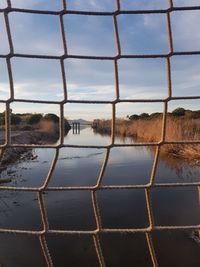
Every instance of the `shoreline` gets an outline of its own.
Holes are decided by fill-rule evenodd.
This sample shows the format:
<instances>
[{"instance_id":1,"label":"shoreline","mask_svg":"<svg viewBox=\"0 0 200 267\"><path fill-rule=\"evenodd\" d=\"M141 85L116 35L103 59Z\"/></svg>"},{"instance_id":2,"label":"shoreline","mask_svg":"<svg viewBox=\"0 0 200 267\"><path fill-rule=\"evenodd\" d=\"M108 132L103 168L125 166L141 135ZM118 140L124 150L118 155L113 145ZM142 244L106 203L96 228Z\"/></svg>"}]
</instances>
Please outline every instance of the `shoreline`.
<instances>
[{"instance_id":1,"label":"shoreline","mask_svg":"<svg viewBox=\"0 0 200 267\"><path fill-rule=\"evenodd\" d=\"M60 135L59 134L59 128L56 124L55 127L50 131L35 130L21 131L16 131L12 137L11 135L11 142L14 144L26 144L24 145L31 144L41 145L44 144L52 144L59 140ZM32 152L31 154L32 148L28 148L26 146L22 147L15 147L1 148L0 151L1 162L0 165L0 173L4 170L10 165L21 159L25 160L32 157L33 156ZM10 182L0 178L0 184L8 182ZM70 129L65 130L66 135L68 133Z\"/></svg>"}]
</instances>

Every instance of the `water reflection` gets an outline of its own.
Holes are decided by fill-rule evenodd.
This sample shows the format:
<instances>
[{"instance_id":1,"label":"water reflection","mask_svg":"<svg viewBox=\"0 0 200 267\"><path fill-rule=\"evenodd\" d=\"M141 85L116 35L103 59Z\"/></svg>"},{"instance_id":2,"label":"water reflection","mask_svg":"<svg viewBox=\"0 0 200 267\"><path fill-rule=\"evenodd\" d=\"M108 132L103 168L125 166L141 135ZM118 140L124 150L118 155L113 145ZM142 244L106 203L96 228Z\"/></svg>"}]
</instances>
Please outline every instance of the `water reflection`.
<instances>
[{"instance_id":1,"label":"water reflection","mask_svg":"<svg viewBox=\"0 0 200 267\"><path fill-rule=\"evenodd\" d=\"M56 167L49 184L51 186L81 186L86 185L90 186L95 185L100 172L104 157L105 153L105 149L98 149L68 148L64 148L60 150L59 156Z\"/></svg>"},{"instance_id":2,"label":"water reflection","mask_svg":"<svg viewBox=\"0 0 200 267\"><path fill-rule=\"evenodd\" d=\"M116 147L111 150L108 162L103 181L103 185L122 185L148 184L151 174L154 158L154 153L149 153L146 147Z\"/></svg>"},{"instance_id":3,"label":"water reflection","mask_svg":"<svg viewBox=\"0 0 200 267\"><path fill-rule=\"evenodd\" d=\"M122 229L133 228L143 228L148 227L148 221L146 205L145 194L143 189L128 189L124 190L104 190L98 191L97 195L98 201L101 217L102 227L105 228L115 229L118 228Z\"/></svg>"},{"instance_id":4,"label":"water reflection","mask_svg":"<svg viewBox=\"0 0 200 267\"><path fill-rule=\"evenodd\" d=\"M4 234L0 234L0 242L1 240L0 249L0 262L2 267L28 267L26 266L33 267L46 267L46 265L44 257L40 247L39 238L35 236L27 235L17 235L2 233Z\"/></svg>"},{"instance_id":5,"label":"water reflection","mask_svg":"<svg viewBox=\"0 0 200 267\"><path fill-rule=\"evenodd\" d=\"M131 189L121 190L98 190L97 197L101 221L103 228L143 228L149 225L144 189ZM96 229L92 205L90 189L86 191L74 190L72 191L47 191L43 196L49 222L50 229L71 230L92 230ZM170 225L200 225L200 207L199 203L200 192L199 187L178 187L176 188L151 188L150 193L155 224L163 226ZM92 186L96 184L107 149L86 148L67 148L60 149L56 167L49 182L49 186ZM139 147L112 147L102 183L104 185L123 185L148 184L154 160L155 148ZM100 234L100 240L107 266L139 266L143 267L151 266L150 257L147 247L147 242L144 234L122 234ZM0 227L15 229L41 229L41 221L36 193L11 192L3 191L0 197ZM192 236L192 231L179 231L167 232L153 232L153 239L158 260L161 266L173 266L174 261L177 266L181 266L183 257L188 266L196 267L200 265L199 252L199 246ZM91 236L84 237L78 236L47 235L47 241L55 267L70 266L74 267L85 266L97 266L97 260ZM55 151L54 149L36 149L32 151L34 157L26 161L22 160L1 172L2 177L11 177L12 181L9 186L33 186L38 187L42 185L49 170ZM155 183L174 182L192 182L200 180L200 167L196 165L191 165L180 159L160 155L155 177ZM11 241L12 237L5 240L4 236L0 234L0 262L9 267L43 266L43 260L39 253L32 263L27 264L30 253L17 255L14 251L13 257L9 257L9 252L13 249ZM80 128L80 134L73 134L72 129L64 140L66 144L103 145L110 143L110 136L95 134L90 127ZM16 246L26 247L29 241L16 235L19 241L13 241ZM31 247L35 256L38 250L38 243L30 241ZM19 262L13 265L14 255ZM180 256L187 247L187 255ZM129 138L128 143L135 141ZM172 251L169 257L167 251ZM127 143L127 138L122 141Z\"/></svg>"},{"instance_id":6,"label":"water reflection","mask_svg":"<svg viewBox=\"0 0 200 267\"><path fill-rule=\"evenodd\" d=\"M113 167L112 171L109 171L110 167L108 163L109 178L107 179L111 179L111 178L118 167L116 163L120 164L118 171L124 169L128 162L130 163L127 170L130 170L131 167L133 171L123 171L123 183L131 184L130 172L134 175L142 178L138 178L140 183L146 183L147 181L146 176L147 178L147 173L150 174L153 160L155 155L155 146L150 146L146 147L144 146L142 147L135 147L131 148L127 147L115 147L111 150L110 161L109 161ZM155 183L178 182L200 182L200 162L198 159L192 160L185 158L181 158L174 155L170 155L162 152L162 146L161 149L161 153L160 153L157 167L155 177ZM121 136L116 136L115 141L116 144L134 144L134 138L127 137ZM101 134L94 131L94 136L99 135L104 137L109 136L107 133ZM126 177L129 172L129 178ZM191 145L184 145L189 147ZM145 165L145 168L141 167ZM118 177L118 172L116 172L116 173Z\"/></svg>"},{"instance_id":7,"label":"water reflection","mask_svg":"<svg viewBox=\"0 0 200 267\"><path fill-rule=\"evenodd\" d=\"M200 180L200 165L198 161L192 160L183 159L169 155L163 154L161 153L160 157L159 158L158 164L155 177L155 181L158 182L183 182L187 183L192 182L199 182ZM162 170L164 169L165 171Z\"/></svg>"},{"instance_id":8,"label":"water reflection","mask_svg":"<svg viewBox=\"0 0 200 267\"><path fill-rule=\"evenodd\" d=\"M80 123L76 122L75 122L73 123L72 124L72 130L73 134L80 134L80 126L81 128Z\"/></svg>"},{"instance_id":9,"label":"water reflection","mask_svg":"<svg viewBox=\"0 0 200 267\"><path fill-rule=\"evenodd\" d=\"M68 134L65 137L64 142L65 144L74 145L87 145L102 146L109 145L111 141L111 140L110 136L103 136L95 134L94 133L92 128L87 126L81 126L80 129L80 135L73 134L73 131L70 130Z\"/></svg>"}]
</instances>

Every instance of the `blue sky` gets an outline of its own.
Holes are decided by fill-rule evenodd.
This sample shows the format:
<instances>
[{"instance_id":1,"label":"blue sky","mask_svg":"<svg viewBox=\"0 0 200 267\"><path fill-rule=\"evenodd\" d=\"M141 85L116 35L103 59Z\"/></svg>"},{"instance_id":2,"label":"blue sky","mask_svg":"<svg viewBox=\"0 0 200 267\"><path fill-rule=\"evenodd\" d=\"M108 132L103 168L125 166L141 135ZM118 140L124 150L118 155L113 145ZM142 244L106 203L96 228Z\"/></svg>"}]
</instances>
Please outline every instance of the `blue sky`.
<instances>
[{"instance_id":1,"label":"blue sky","mask_svg":"<svg viewBox=\"0 0 200 267\"><path fill-rule=\"evenodd\" d=\"M9 17L15 53L50 55L59 56L63 54L63 50L59 24L59 17L55 16L11 12ZM17 98L36 100L34 99L61 101L63 97L63 87L59 61L55 60L11 58L14 82L15 96ZM65 67L69 100L115 100L114 66L112 61L107 60L65 59ZM96 16L64 15L64 21L67 44L69 54L100 56L115 56L117 52L115 44L112 18L108 16ZM121 59L117 62L119 67L120 99L148 99L163 98L167 97L166 65L164 59ZM168 48L167 32L165 15L159 14L146 14L142 15L121 15L117 16L122 54L145 54L168 53ZM200 74L200 56L175 56L171 58L173 96L194 96L199 94ZM199 30L200 20L200 11L185 11L171 13L171 19L173 32L174 50L179 51L200 50L200 34ZM65 113L67 117L76 119L82 117L89 120L111 116L111 105L66 104ZM115 0L67 0L67 9L76 10L115 11ZM29 8L47 10L58 10L62 9L60 0L12 0L12 7ZM162 104L147 104L117 104L117 116L122 117L134 113L162 111ZM126 10L139 9L168 8L168 0L121 0L121 8ZM17 104L13 103L13 109L17 112L59 112L57 105ZM4 100L9 98L9 85L6 67L4 59L0 59L0 98ZM0 14L0 54L8 54L9 50L3 15ZM178 106L194 109L199 109L199 101L172 101L169 105L170 111ZM174 0L174 6L195 5L200 5L200 0ZM0 9L6 6L4 1L0 1Z\"/></svg>"}]
</instances>

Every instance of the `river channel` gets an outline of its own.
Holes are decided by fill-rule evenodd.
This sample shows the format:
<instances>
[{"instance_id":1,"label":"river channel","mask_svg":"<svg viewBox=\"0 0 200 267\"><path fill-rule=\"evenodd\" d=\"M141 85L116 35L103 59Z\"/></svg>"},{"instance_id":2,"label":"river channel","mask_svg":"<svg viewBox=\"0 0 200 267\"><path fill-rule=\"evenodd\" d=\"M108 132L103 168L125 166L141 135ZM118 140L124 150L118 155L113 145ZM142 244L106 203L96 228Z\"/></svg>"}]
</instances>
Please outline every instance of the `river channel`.
<instances>
[{"instance_id":1,"label":"river channel","mask_svg":"<svg viewBox=\"0 0 200 267\"><path fill-rule=\"evenodd\" d=\"M150 194L155 226L198 226L200 222L200 187L193 186L175 187L161 187L151 187ZM144 188L118 190L117 188L98 190L97 196L102 228L111 229L145 228L149 226ZM93 210L90 190L69 190L65 191L46 191L43 196L49 223L49 228L55 230L94 230L96 226ZM91 186L96 184L106 152L105 148L68 148L61 148L56 166L49 183L48 187ZM144 185L149 182L155 154L154 149L143 146L139 147L121 146L112 147L102 182L102 185ZM200 267L200 244L193 230L154 230L152 234L152 239L159 266L164 267ZM105 262L107 267L127 267L131 266L144 267L152 266L151 259L144 233L100 233L100 241ZM10 191L4 191L0 190L0 228L37 231L42 229L42 225L36 192ZM99 266L93 243L92 237L87 235L76 235L48 234L46 238L48 247L55 267L94 267ZM38 238L32 235L0 233L0 267L41 267L46 266ZM12 182L6 185L18 187L40 187L44 182L56 150L52 148L39 148L32 151L33 157L14 163L1 173L1 178L11 178ZM196 162L189 163L180 159L169 156L159 158L154 183L200 182L200 163ZM91 145L109 145L110 137L96 133L89 127L82 127L80 133L76 133L71 130L65 138L65 144ZM116 138L116 143L127 144L134 143L131 138L120 139Z\"/></svg>"}]
</instances>

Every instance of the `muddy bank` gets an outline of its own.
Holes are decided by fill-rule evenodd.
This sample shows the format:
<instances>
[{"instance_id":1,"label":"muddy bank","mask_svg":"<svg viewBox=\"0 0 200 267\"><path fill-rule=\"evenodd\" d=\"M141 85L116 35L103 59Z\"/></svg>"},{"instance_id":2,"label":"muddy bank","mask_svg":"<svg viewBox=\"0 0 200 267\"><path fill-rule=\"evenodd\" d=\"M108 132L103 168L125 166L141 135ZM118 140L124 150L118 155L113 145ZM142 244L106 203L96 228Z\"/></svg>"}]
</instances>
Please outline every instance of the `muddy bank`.
<instances>
[{"instance_id":1,"label":"muddy bank","mask_svg":"<svg viewBox=\"0 0 200 267\"><path fill-rule=\"evenodd\" d=\"M46 144L53 144L57 142L59 138L59 130L56 126L53 130L49 131L38 130L32 131L23 131L13 132L11 139L12 144L35 144L39 145ZM21 159L26 160L24 159L29 159L34 156L32 154L32 149L24 147L10 147L5 149L1 149L1 155L0 172L6 169L8 165L13 163ZM64 133L67 134L69 130L68 130Z\"/></svg>"}]
</instances>

